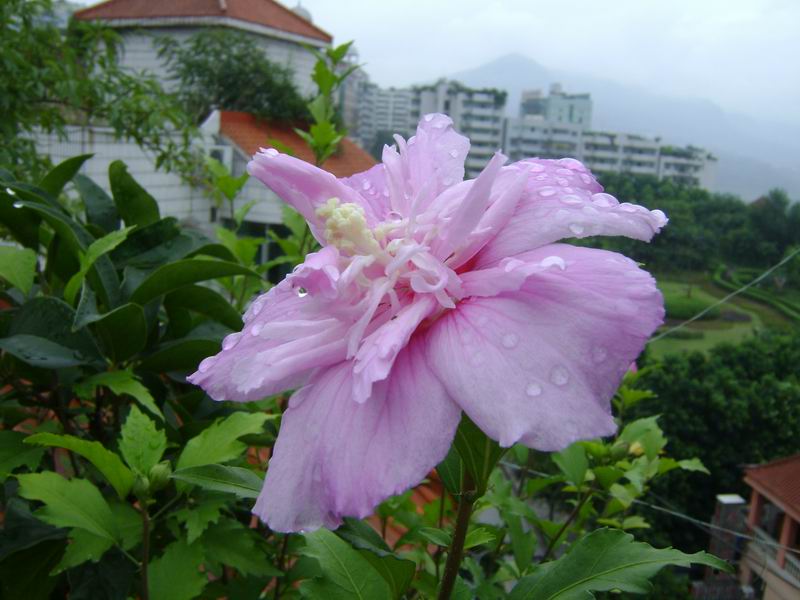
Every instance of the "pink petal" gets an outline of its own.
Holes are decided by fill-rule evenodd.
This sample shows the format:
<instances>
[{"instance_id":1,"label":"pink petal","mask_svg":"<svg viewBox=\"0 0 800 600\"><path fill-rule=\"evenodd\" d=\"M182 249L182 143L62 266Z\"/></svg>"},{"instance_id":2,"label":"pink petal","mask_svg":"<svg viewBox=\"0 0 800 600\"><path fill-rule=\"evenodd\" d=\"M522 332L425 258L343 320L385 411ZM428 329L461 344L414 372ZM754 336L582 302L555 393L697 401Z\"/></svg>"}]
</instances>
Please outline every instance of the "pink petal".
<instances>
[{"instance_id":1,"label":"pink petal","mask_svg":"<svg viewBox=\"0 0 800 600\"><path fill-rule=\"evenodd\" d=\"M386 216L392 210L389 199L389 189L387 185L385 170L383 164L377 164L369 169L360 173L355 174L349 177L340 179L340 181L358 193L362 198L364 203L370 206L374 215L380 220L384 220Z\"/></svg>"},{"instance_id":2,"label":"pink petal","mask_svg":"<svg viewBox=\"0 0 800 600\"><path fill-rule=\"evenodd\" d=\"M303 385L313 369L340 362L346 356L346 341L344 337L350 324L330 316L325 309L326 301L324 297L317 299L309 295L301 297L293 287L291 277L256 300L245 315L246 324L241 332L231 334L223 341L222 350L216 355L205 359L187 380L201 387L215 400L249 401L258 400L276 393Z\"/></svg>"},{"instance_id":3,"label":"pink petal","mask_svg":"<svg viewBox=\"0 0 800 600\"><path fill-rule=\"evenodd\" d=\"M663 212L626 203L621 205L613 196L602 193L602 188L584 166L574 159L548 160L530 159L516 163L509 168L530 170L525 191L513 215L507 223L477 256L477 266L491 265L505 258L566 238L579 238L597 235L622 235L647 242L668 222Z\"/></svg>"},{"instance_id":4,"label":"pink petal","mask_svg":"<svg viewBox=\"0 0 800 600\"><path fill-rule=\"evenodd\" d=\"M389 378L375 385L371 399L361 405L352 400L352 363L348 361L320 372L311 379L309 385L295 393L283 418L280 431L263 488L253 511L274 530L285 532L338 526L343 516L366 517L383 500L420 482L447 453L460 417L460 411L425 364L424 354L413 342L398 356Z\"/></svg>"},{"instance_id":5,"label":"pink petal","mask_svg":"<svg viewBox=\"0 0 800 600\"><path fill-rule=\"evenodd\" d=\"M503 292L494 297L472 297L461 302L456 309L441 317L426 333L426 352L431 366L451 396L480 428L505 447L520 441L528 446L547 451L562 449L574 441L612 434L615 430L609 402L627 368L642 350L649 336L663 320L663 301L652 277L628 259L615 253L560 244L549 246L518 256L522 262L550 266L530 274L518 290Z\"/></svg>"},{"instance_id":6,"label":"pink petal","mask_svg":"<svg viewBox=\"0 0 800 600\"><path fill-rule=\"evenodd\" d=\"M324 224L315 212L318 207L332 198L337 198L343 203L354 203L364 207L368 224L375 225L380 219L373 211L373 207L351 188L343 183L330 173L299 159L278 152L273 149L261 149L247 165L248 173L261 181L285 202L297 210L308 222L316 239L324 244Z\"/></svg>"}]
</instances>

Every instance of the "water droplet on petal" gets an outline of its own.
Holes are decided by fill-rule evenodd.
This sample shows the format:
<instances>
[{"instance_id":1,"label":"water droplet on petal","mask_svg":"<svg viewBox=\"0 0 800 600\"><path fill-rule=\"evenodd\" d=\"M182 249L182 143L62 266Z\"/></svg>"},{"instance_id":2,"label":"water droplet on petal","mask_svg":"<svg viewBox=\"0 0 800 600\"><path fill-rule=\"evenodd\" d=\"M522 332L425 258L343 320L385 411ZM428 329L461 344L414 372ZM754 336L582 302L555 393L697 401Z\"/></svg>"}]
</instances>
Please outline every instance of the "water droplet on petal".
<instances>
[{"instance_id":1,"label":"water droplet on petal","mask_svg":"<svg viewBox=\"0 0 800 600\"><path fill-rule=\"evenodd\" d=\"M580 175L580 180L581 178L582 182L588 185L590 184L594 181L592 177L584 173Z\"/></svg>"},{"instance_id":2,"label":"water droplet on petal","mask_svg":"<svg viewBox=\"0 0 800 600\"><path fill-rule=\"evenodd\" d=\"M550 376L550 379L555 385L562 386L566 385L569 381L570 376L568 371L565 367L561 366L557 366L552 369Z\"/></svg>"},{"instance_id":3,"label":"water droplet on petal","mask_svg":"<svg viewBox=\"0 0 800 600\"><path fill-rule=\"evenodd\" d=\"M259 336L262 330L263 330L264 324L262 323L255 323L251 329L250 332L252 336Z\"/></svg>"},{"instance_id":4,"label":"water droplet on petal","mask_svg":"<svg viewBox=\"0 0 800 600\"><path fill-rule=\"evenodd\" d=\"M433 114L427 114L424 116L424 120L427 122L429 122L433 120L434 116Z\"/></svg>"},{"instance_id":5,"label":"water droplet on petal","mask_svg":"<svg viewBox=\"0 0 800 600\"><path fill-rule=\"evenodd\" d=\"M503 346L508 349L512 349L512 348L516 347L519 341L519 335L512 333L510 333L503 336L502 341Z\"/></svg>"},{"instance_id":6,"label":"water droplet on petal","mask_svg":"<svg viewBox=\"0 0 800 600\"><path fill-rule=\"evenodd\" d=\"M610 207L619 203L614 197L609 194L603 193L592 194L592 202L597 206L604 208Z\"/></svg>"},{"instance_id":7,"label":"water droplet on petal","mask_svg":"<svg viewBox=\"0 0 800 600\"><path fill-rule=\"evenodd\" d=\"M554 188L547 186L549 187L544 187L538 191L539 195L543 197L547 197L552 196L556 194L556 190Z\"/></svg>"},{"instance_id":8,"label":"water droplet on petal","mask_svg":"<svg viewBox=\"0 0 800 600\"><path fill-rule=\"evenodd\" d=\"M574 173L569 169L564 168L560 168L556 170L556 173L565 176L570 176Z\"/></svg>"},{"instance_id":9,"label":"water droplet on petal","mask_svg":"<svg viewBox=\"0 0 800 600\"><path fill-rule=\"evenodd\" d=\"M216 356L211 356L206 358L199 364L198 369L202 373L206 373L218 360Z\"/></svg>"},{"instance_id":10,"label":"water droplet on petal","mask_svg":"<svg viewBox=\"0 0 800 600\"><path fill-rule=\"evenodd\" d=\"M556 255L547 257L541 261L540 265L544 268L548 268L552 266L557 266L560 270L564 271L566 268L566 263L562 257Z\"/></svg>"},{"instance_id":11,"label":"water droplet on petal","mask_svg":"<svg viewBox=\"0 0 800 600\"><path fill-rule=\"evenodd\" d=\"M238 343L241 337L241 332L237 332L229 335L224 338L222 345L223 350L227 351L235 347Z\"/></svg>"},{"instance_id":12,"label":"water droplet on petal","mask_svg":"<svg viewBox=\"0 0 800 600\"><path fill-rule=\"evenodd\" d=\"M545 171L545 167L543 165L536 163L527 163L527 164L529 168L530 172L536 173L540 173L544 171Z\"/></svg>"},{"instance_id":13,"label":"water droplet on petal","mask_svg":"<svg viewBox=\"0 0 800 600\"><path fill-rule=\"evenodd\" d=\"M560 198L561 202L570 205L576 205L583 204L584 201L578 196L573 194L567 194Z\"/></svg>"},{"instance_id":14,"label":"water droplet on petal","mask_svg":"<svg viewBox=\"0 0 800 600\"><path fill-rule=\"evenodd\" d=\"M533 382L528 384L526 388L526 394L531 397L535 397L539 396L542 392L542 386L537 383Z\"/></svg>"},{"instance_id":15,"label":"water droplet on petal","mask_svg":"<svg viewBox=\"0 0 800 600\"><path fill-rule=\"evenodd\" d=\"M592 358L595 363L600 363L606 360L608 355L608 351L604 348L599 346L592 349Z\"/></svg>"},{"instance_id":16,"label":"water droplet on petal","mask_svg":"<svg viewBox=\"0 0 800 600\"><path fill-rule=\"evenodd\" d=\"M368 190L372 187L371 183L367 180L364 180L362 183L362 189L364 190Z\"/></svg>"},{"instance_id":17,"label":"water droplet on petal","mask_svg":"<svg viewBox=\"0 0 800 600\"><path fill-rule=\"evenodd\" d=\"M449 155L453 158L457 158L459 154L457 150L453 149L451 151L450 149Z\"/></svg>"},{"instance_id":18,"label":"water droplet on petal","mask_svg":"<svg viewBox=\"0 0 800 600\"><path fill-rule=\"evenodd\" d=\"M593 216L599 215L600 213L595 207L588 205L587 205L582 208L582 212L583 212L588 215Z\"/></svg>"},{"instance_id":19,"label":"water droplet on petal","mask_svg":"<svg viewBox=\"0 0 800 600\"><path fill-rule=\"evenodd\" d=\"M279 155L279 151L274 148L269 148L264 151L264 154L270 157L275 157Z\"/></svg>"},{"instance_id":20,"label":"water droplet on petal","mask_svg":"<svg viewBox=\"0 0 800 600\"><path fill-rule=\"evenodd\" d=\"M634 205L628 203L624 203L619 206L620 210L631 213L636 212L637 212L637 207Z\"/></svg>"},{"instance_id":21,"label":"water droplet on petal","mask_svg":"<svg viewBox=\"0 0 800 600\"><path fill-rule=\"evenodd\" d=\"M302 287L297 289L297 295L302 298L307 296L308 295L308 291L304 288L303 289Z\"/></svg>"},{"instance_id":22,"label":"water droplet on petal","mask_svg":"<svg viewBox=\"0 0 800 600\"><path fill-rule=\"evenodd\" d=\"M584 233L585 229L583 225L576 223L574 223L569 225L569 230L575 235L580 235Z\"/></svg>"},{"instance_id":23,"label":"water droplet on petal","mask_svg":"<svg viewBox=\"0 0 800 600\"><path fill-rule=\"evenodd\" d=\"M538 175L535 179L539 181L543 181L547 179L548 178L547 175L543 174L542 175Z\"/></svg>"}]
</instances>

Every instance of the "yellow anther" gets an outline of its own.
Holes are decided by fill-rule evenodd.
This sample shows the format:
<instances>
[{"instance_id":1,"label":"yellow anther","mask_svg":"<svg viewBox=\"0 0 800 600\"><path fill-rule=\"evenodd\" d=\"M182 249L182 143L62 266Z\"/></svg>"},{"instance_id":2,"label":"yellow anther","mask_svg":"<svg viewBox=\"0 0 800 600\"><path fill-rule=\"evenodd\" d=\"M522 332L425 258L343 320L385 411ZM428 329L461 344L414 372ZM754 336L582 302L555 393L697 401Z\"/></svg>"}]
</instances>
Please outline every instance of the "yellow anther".
<instances>
[{"instance_id":1,"label":"yellow anther","mask_svg":"<svg viewBox=\"0 0 800 600\"><path fill-rule=\"evenodd\" d=\"M342 204L338 198L331 198L323 205L316 209L316 213L325 223L325 237L327 242L343 251L353 254L370 255L376 255L381 252L381 247L372 231L367 225L364 209L359 205L352 203L346 203Z\"/></svg>"}]
</instances>

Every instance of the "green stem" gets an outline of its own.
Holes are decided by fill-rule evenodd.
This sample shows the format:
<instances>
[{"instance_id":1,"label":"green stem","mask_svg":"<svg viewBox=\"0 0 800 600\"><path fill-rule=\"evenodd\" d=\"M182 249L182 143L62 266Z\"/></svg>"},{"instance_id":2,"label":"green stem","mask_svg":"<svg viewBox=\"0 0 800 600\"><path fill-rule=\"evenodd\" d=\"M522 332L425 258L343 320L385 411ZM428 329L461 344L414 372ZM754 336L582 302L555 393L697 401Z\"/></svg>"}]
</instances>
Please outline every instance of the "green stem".
<instances>
[{"instance_id":1,"label":"green stem","mask_svg":"<svg viewBox=\"0 0 800 600\"><path fill-rule=\"evenodd\" d=\"M558 541L573 521L578 515L581 509L590 496L589 492L583 494L579 501L558 532L551 540L543 557L540 562L544 562L548 560L553 552L557 548Z\"/></svg>"},{"instance_id":2,"label":"green stem","mask_svg":"<svg viewBox=\"0 0 800 600\"><path fill-rule=\"evenodd\" d=\"M469 475L465 474L462 483L454 532L448 555L438 596L438 600L449 600L453 591L463 555L464 545L474 504L477 499L474 483Z\"/></svg>"}]
</instances>

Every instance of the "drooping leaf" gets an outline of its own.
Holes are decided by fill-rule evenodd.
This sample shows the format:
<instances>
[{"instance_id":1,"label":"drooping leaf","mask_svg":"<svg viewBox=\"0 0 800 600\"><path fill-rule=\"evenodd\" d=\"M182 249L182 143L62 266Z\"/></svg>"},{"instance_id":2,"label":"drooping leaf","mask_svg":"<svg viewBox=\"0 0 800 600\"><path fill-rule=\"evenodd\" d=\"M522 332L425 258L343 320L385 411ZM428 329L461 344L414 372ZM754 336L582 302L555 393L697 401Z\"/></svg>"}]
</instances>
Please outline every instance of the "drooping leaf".
<instances>
[{"instance_id":1,"label":"drooping leaf","mask_svg":"<svg viewBox=\"0 0 800 600\"><path fill-rule=\"evenodd\" d=\"M97 563L88 561L70 570L68 575L70 587L69 594L69 600L126 600L132 597L131 592L134 588L134 580L136 573L136 566L123 553L116 549L111 549L104 554Z\"/></svg>"},{"instance_id":2,"label":"drooping leaf","mask_svg":"<svg viewBox=\"0 0 800 600\"><path fill-rule=\"evenodd\" d=\"M389 585L364 556L330 531L321 529L305 536L306 544L303 554L317 560L323 576L307 582L303 585L304 591L314 597L335 600L374 600L391 599L392 595Z\"/></svg>"},{"instance_id":3,"label":"drooping leaf","mask_svg":"<svg viewBox=\"0 0 800 600\"><path fill-rule=\"evenodd\" d=\"M256 499L260 493L263 483L263 479L250 469L217 464L210 464L180 469L172 473L171 477L180 481L194 485L206 490L233 494L241 498Z\"/></svg>"},{"instance_id":4,"label":"drooping leaf","mask_svg":"<svg viewBox=\"0 0 800 600\"><path fill-rule=\"evenodd\" d=\"M226 418L211 425L198 435L188 441L177 462L176 471L189 467L226 462L240 456L248 446L239 440L240 437L261 432L265 421L270 417L264 413L255 413L235 412Z\"/></svg>"},{"instance_id":5,"label":"drooping leaf","mask_svg":"<svg viewBox=\"0 0 800 600\"><path fill-rule=\"evenodd\" d=\"M168 294L164 301L166 306L178 306L189 309L212 318L233 330L239 330L243 327L241 316L223 296L209 288L198 285L191 285L177 289Z\"/></svg>"},{"instance_id":6,"label":"drooping leaf","mask_svg":"<svg viewBox=\"0 0 800 600\"><path fill-rule=\"evenodd\" d=\"M31 470L35 469L38 465L44 452L44 449L30 447L25 445L24 441L27 436L23 433L15 431L3 430L0 433L0 482L4 481L15 469L25 465Z\"/></svg>"},{"instance_id":7,"label":"drooping leaf","mask_svg":"<svg viewBox=\"0 0 800 600\"><path fill-rule=\"evenodd\" d=\"M76 294L88 272L99 258L112 250L122 242L134 227L128 227L123 229L113 231L98 239L92 242L84 253L80 256L80 270L71 277L64 289L64 298L69 304L73 304Z\"/></svg>"},{"instance_id":8,"label":"drooping leaf","mask_svg":"<svg viewBox=\"0 0 800 600\"><path fill-rule=\"evenodd\" d=\"M0 563L4 562L8 557L14 554L36 546L44 541L53 540L63 540L66 536L65 530L51 526L34 517L28 507L28 503L16 497L11 497L5 506L5 511L2 535L0 539Z\"/></svg>"},{"instance_id":9,"label":"drooping leaf","mask_svg":"<svg viewBox=\"0 0 800 600\"><path fill-rule=\"evenodd\" d=\"M92 362L77 350L67 348L47 339L32 335L20 334L0 339L0 349L10 353L31 366L49 369L57 369L78 366Z\"/></svg>"},{"instance_id":10,"label":"drooping leaf","mask_svg":"<svg viewBox=\"0 0 800 600\"><path fill-rule=\"evenodd\" d=\"M207 576L200 571L203 555L202 547L196 543L189 546L183 539L169 545L161 556L151 561L148 568L149 600L192 600L200 594L207 582Z\"/></svg>"},{"instance_id":11,"label":"drooping leaf","mask_svg":"<svg viewBox=\"0 0 800 600\"><path fill-rule=\"evenodd\" d=\"M132 303L126 303L104 314L98 314L96 304L92 304L93 300L93 293L88 286L84 286L81 301L76 312L75 322L73 326L76 330L88 324L95 323L98 335L111 358L118 363L129 359L144 349L147 343L147 324L144 310L140 305Z\"/></svg>"},{"instance_id":12,"label":"drooping leaf","mask_svg":"<svg viewBox=\"0 0 800 600\"><path fill-rule=\"evenodd\" d=\"M510 600L584 600L594 597L594 592L617 590L625 592L644 594L652 589L649 580L662 568L668 565L688 567L692 564L699 564L722 570L729 571L730 567L723 561L704 552L689 555L674 549L656 549L645 543L635 541L633 536L620 530L603 528L593 531L573 544L569 552L557 560L542 565L531 575L520 580L509 596Z\"/></svg>"},{"instance_id":13,"label":"drooping leaf","mask_svg":"<svg viewBox=\"0 0 800 600\"><path fill-rule=\"evenodd\" d=\"M233 275L245 275L255 277L261 276L257 273L236 263L226 261L195 258L180 260L161 266L146 278L135 290L132 294L130 300L140 304L144 304L157 297L187 285L206 280Z\"/></svg>"},{"instance_id":14,"label":"drooping leaf","mask_svg":"<svg viewBox=\"0 0 800 600\"><path fill-rule=\"evenodd\" d=\"M20 484L19 493L23 498L42 501L46 505L36 513L41 520L58 527L80 528L117 543L121 540L111 509L97 488L89 480L77 479L68 480L53 472L44 472L16 476Z\"/></svg>"},{"instance_id":15,"label":"drooping leaf","mask_svg":"<svg viewBox=\"0 0 800 600\"><path fill-rule=\"evenodd\" d=\"M49 433L40 433L29 436L25 441L26 444L65 448L82 456L94 465L115 489L120 498L125 498L129 492L134 480L134 475L122 462L117 454L107 449L100 442L84 440L71 435L60 435Z\"/></svg>"},{"instance_id":16,"label":"drooping leaf","mask_svg":"<svg viewBox=\"0 0 800 600\"><path fill-rule=\"evenodd\" d=\"M163 414L156 404L155 400L148 390L135 376L131 371L120 370L104 372L94 375L82 381L74 386L76 393L83 398L91 397L95 389L99 386L107 387L114 393L118 395L128 395L132 397L151 413L163 420Z\"/></svg>"},{"instance_id":17,"label":"drooping leaf","mask_svg":"<svg viewBox=\"0 0 800 600\"><path fill-rule=\"evenodd\" d=\"M121 429L119 444L119 449L127 464L136 472L143 475L147 475L152 467L160 461L167 445L167 439L164 431L157 429L155 423L145 415L135 406L131 406L130 411Z\"/></svg>"},{"instance_id":18,"label":"drooping leaf","mask_svg":"<svg viewBox=\"0 0 800 600\"><path fill-rule=\"evenodd\" d=\"M37 257L35 251L25 248L24 249L5 246L0 246L0 278L4 279L13 286L19 289L25 296L29 293L34 281Z\"/></svg>"},{"instance_id":19,"label":"drooping leaf","mask_svg":"<svg viewBox=\"0 0 800 600\"><path fill-rule=\"evenodd\" d=\"M157 202L147 191L142 188L128 172L127 167L122 161L116 160L109 165L109 180L114 202L121 217L127 225L147 226L159 220L160 216Z\"/></svg>"},{"instance_id":20,"label":"drooping leaf","mask_svg":"<svg viewBox=\"0 0 800 600\"><path fill-rule=\"evenodd\" d=\"M200 539L207 556L214 561L234 568L241 573L246 575L279 576L281 572L264 559L263 552L259 547L260 539L254 532L235 520L229 518L225 518L207 528Z\"/></svg>"}]
</instances>

